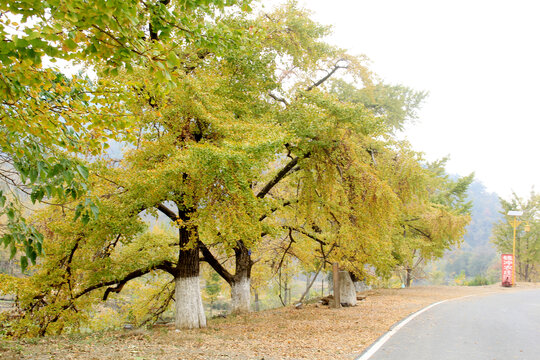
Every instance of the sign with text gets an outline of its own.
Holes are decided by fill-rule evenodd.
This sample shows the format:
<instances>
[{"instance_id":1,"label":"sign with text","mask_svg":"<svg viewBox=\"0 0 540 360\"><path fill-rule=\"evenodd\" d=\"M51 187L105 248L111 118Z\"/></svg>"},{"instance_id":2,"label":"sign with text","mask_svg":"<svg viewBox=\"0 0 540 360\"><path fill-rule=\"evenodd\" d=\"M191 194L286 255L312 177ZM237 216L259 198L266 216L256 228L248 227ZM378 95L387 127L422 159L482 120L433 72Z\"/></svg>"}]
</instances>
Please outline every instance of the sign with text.
<instances>
[{"instance_id":1,"label":"sign with text","mask_svg":"<svg viewBox=\"0 0 540 360\"><path fill-rule=\"evenodd\" d=\"M512 281L513 275L513 268L514 264L513 259L513 255L511 254L502 254L501 256L502 270L502 286L506 286L508 287L513 285Z\"/></svg>"}]
</instances>

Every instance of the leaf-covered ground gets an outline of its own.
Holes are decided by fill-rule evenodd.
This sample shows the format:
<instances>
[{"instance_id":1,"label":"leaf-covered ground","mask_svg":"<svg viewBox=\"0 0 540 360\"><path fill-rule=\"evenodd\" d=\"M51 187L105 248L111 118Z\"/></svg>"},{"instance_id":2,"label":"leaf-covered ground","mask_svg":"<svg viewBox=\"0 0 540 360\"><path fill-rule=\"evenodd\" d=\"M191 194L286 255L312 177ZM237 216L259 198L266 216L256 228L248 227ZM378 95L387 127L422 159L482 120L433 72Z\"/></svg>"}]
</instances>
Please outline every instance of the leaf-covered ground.
<instances>
[{"instance_id":1,"label":"leaf-covered ground","mask_svg":"<svg viewBox=\"0 0 540 360\"><path fill-rule=\"evenodd\" d=\"M407 289L385 289L368 291L366 300L359 302L358 307L335 309L313 304L298 310L290 307L222 319L210 319L207 328L200 330L177 331L169 327L156 327L150 330L127 330L80 336L68 336L0 342L0 360L21 359L79 359L86 360L119 359L145 360L156 359L162 360L231 359L241 360L248 359L267 360L290 359L354 359L394 323L427 305L437 301L469 295L522 290L532 287L540 287L538 284L521 284L515 289L502 288L498 285L475 287L422 287Z\"/></svg>"}]
</instances>

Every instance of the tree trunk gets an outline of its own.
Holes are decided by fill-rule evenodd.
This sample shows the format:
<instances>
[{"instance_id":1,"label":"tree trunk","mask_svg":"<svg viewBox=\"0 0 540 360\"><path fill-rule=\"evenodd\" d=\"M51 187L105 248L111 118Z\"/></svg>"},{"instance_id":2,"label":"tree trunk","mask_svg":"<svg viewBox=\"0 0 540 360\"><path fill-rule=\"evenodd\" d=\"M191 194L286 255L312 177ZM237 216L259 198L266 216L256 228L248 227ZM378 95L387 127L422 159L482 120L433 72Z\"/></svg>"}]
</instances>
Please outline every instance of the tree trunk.
<instances>
[{"instance_id":1,"label":"tree trunk","mask_svg":"<svg viewBox=\"0 0 540 360\"><path fill-rule=\"evenodd\" d=\"M218 261L204 243L199 242L199 246L206 262L231 286L231 313L242 313L250 311L250 285L251 271L253 263L249 249L244 245L242 241L238 241L234 249L235 255L236 270L234 276Z\"/></svg>"},{"instance_id":2,"label":"tree trunk","mask_svg":"<svg viewBox=\"0 0 540 360\"><path fill-rule=\"evenodd\" d=\"M371 286L368 285L352 272L349 272L352 282L353 281L356 292L359 292L369 290L371 289Z\"/></svg>"},{"instance_id":3,"label":"tree trunk","mask_svg":"<svg viewBox=\"0 0 540 360\"><path fill-rule=\"evenodd\" d=\"M304 293L302 295L298 301L300 303L302 303L304 299L309 293L310 290L314 283L322 268L324 264L322 262L314 276L309 283L306 284L306 288ZM321 295L324 296L324 294ZM323 280L324 282L324 277Z\"/></svg>"},{"instance_id":4,"label":"tree trunk","mask_svg":"<svg viewBox=\"0 0 540 360\"><path fill-rule=\"evenodd\" d=\"M340 285L341 285L339 280L339 266L336 262L333 265L333 286L334 302L333 307L336 308L340 308L341 306L341 301L340 294L341 296Z\"/></svg>"},{"instance_id":5,"label":"tree trunk","mask_svg":"<svg viewBox=\"0 0 540 360\"><path fill-rule=\"evenodd\" d=\"M312 279L312 274L310 273L309 272L306 276L305 291L303 292L309 292L310 287L311 289Z\"/></svg>"},{"instance_id":6,"label":"tree trunk","mask_svg":"<svg viewBox=\"0 0 540 360\"><path fill-rule=\"evenodd\" d=\"M354 284L350 276L348 271L339 271L339 281L340 303L346 306L356 306L357 302L356 292Z\"/></svg>"},{"instance_id":7,"label":"tree trunk","mask_svg":"<svg viewBox=\"0 0 540 360\"><path fill-rule=\"evenodd\" d=\"M289 304L288 301L288 278L289 277L285 276L284 285L284 296L283 305L286 306Z\"/></svg>"},{"instance_id":8,"label":"tree trunk","mask_svg":"<svg viewBox=\"0 0 540 360\"><path fill-rule=\"evenodd\" d=\"M175 323L176 329L189 329L206 327L206 319L200 293L199 276L195 277L177 277L175 280L176 289L175 290L176 306Z\"/></svg>"},{"instance_id":9,"label":"tree trunk","mask_svg":"<svg viewBox=\"0 0 540 360\"><path fill-rule=\"evenodd\" d=\"M253 263L250 252L243 243L239 241L235 250L236 271L230 284L231 286L231 312L236 314L249 312L251 309L251 296L250 292L251 286L250 280Z\"/></svg>"},{"instance_id":10,"label":"tree trunk","mask_svg":"<svg viewBox=\"0 0 540 360\"><path fill-rule=\"evenodd\" d=\"M254 288L255 311L257 312L261 311L260 310L259 295L257 290L255 289Z\"/></svg>"},{"instance_id":11,"label":"tree trunk","mask_svg":"<svg viewBox=\"0 0 540 360\"><path fill-rule=\"evenodd\" d=\"M408 268L406 270L406 281L405 285L408 289L411 285L412 279L412 269Z\"/></svg>"},{"instance_id":12,"label":"tree trunk","mask_svg":"<svg viewBox=\"0 0 540 360\"><path fill-rule=\"evenodd\" d=\"M231 312L235 314L241 313L245 313L250 311L250 278L247 276L234 281L231 285Z\"/></svg>"},{"instance_id":13,"label":"tree trunk","mask_svg":"<svg viewBox=\"0 0 540 360\"><path fill-rule=\"evenodd\" d=\"M199 250L197 246L192 249L187 249L183 248L189 243L190 232L187 228L183 227L179 229L179 240L180 247L177 270L175 278L175 306L176 310L175 319L175 325L177 329L189 329L206 327L206 319L202 302L199 280Z\"/></svg>"},{"instance_id":14,"label":"tree trunk","mask_svg":"<svg viewBox=\"0 0 540 360\"><path fill-rule=\"evenodd\" d=\"M292 301L291 294L292 294L292 290L291 288L292 284L288 282L288 287L286 291L286 299L287 305L290 305ZM292 278L291 276L291 280L292 282Z\"/></svg>"}]
</instances>

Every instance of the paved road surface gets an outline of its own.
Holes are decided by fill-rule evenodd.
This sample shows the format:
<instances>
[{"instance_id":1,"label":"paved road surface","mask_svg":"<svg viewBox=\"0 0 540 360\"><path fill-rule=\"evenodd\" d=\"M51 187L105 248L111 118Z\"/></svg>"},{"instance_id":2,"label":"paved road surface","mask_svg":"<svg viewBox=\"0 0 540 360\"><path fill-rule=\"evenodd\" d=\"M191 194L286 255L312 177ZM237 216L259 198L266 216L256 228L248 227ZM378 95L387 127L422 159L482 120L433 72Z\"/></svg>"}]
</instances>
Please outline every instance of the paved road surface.
<instances>
[{"instance_id":1,"label":"paved road surface","mask_svg":"<svg viewBox=\"0 0 540 360\"><path fill-rule=\"evenodd\" d=\"M540 360L540 289L521 291L470 297L445 302L431 308L420 314L402 327L371 356L368 360L533 360ZM365 354L360 360L367 359Z\"/></svg>"}]
</instances>

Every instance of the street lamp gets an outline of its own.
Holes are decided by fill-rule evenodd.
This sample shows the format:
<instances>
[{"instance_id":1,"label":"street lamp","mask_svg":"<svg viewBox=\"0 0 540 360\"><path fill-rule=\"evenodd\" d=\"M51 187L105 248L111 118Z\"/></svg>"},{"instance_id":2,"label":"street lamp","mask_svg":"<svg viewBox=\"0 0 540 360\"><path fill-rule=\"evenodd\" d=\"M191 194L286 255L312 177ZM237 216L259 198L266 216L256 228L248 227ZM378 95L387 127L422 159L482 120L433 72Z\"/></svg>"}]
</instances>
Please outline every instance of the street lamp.
<instances>
[{"instance_id":1,"label":"street lamp","mask_svg":"<svg viewBox=\"0 0 540 360\"><path fill-rule=\"evenodd\" d=\"M522 222L518 220L518 216L519 217L523 215L523 211L510 211L506 214L513 217L513 222L512 220L511 224L513 227L513 252L512 256L513 260L512 273L512 286L515 286L515 273L516 261L515 257L516 249L516 230L518 225Z\"/></svg>"}]
</instances>

